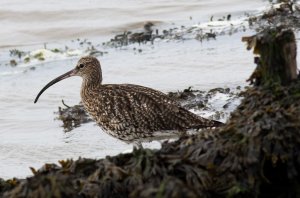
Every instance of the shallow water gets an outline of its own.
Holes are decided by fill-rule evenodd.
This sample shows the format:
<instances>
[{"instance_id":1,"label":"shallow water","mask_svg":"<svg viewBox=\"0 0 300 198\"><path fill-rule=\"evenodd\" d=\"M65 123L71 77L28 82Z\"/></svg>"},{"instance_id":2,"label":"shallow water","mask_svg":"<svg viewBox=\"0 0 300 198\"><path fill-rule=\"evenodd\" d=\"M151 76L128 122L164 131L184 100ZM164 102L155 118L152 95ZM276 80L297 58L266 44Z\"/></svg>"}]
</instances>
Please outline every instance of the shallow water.
<instances>
[{"instance_id":1,"label":"shallow water","mask_svg":"<svg viewBox=\"0 0 300 198\"><path fill-rule=\"evenodd\" d=\"M6 178L15 177L23 177L30 175L29 166L38 168L46 162L55 162L60 159L83 157L98 158L119 153L132 147L108 136L92 123L86 124L68 133L64 133L60 122L55 120L54 112L61 103L62 98L69 105L76 105L80 100L79 94L81 79L76 77L64 81L53 86L44 93L37 104L33 104L33 100L40 89L53 78L73 68L79 57L58 57L50 61L36 62L21 65L13 68L4 64L10 59L6 50L14 47L26 50L32 50L42 48L44 42L50 46L58 46L62 47L77 37L90 39L94 42L101 43L106 41L116 33L131 29L140 28L145 21L156 21L159 28L177 25L191 25L207 21L212 15L220 17L229 13L235 18L239 18L245 12L256 12L266 7L266 2L255 0L215 1L171 1L167 0L143 1L127 0L101 1L91 0L86 3L82 1L65 1L51 0L43 2L36 0L25 1L17 0L1 0L0 5L0 21L3 27L0 31L0 132L0 177ZM200 42L195 40L175 41L160 41L142 46L134 45L115 49L111 48L104 48L109 53L100 58L105 83L133 83L151 87L165 92L180 90L192 86L196 89L206 90L217 87L228 87L232 88L238 85L246 85L245 80L250 75L254 68L252 53L245 50L245 46L241 41L241 36L250 36L252 32L242 32L231 35L220 36L215 40ZM152 147L159 147L158 143L146 145ZM132 48L142 48L142 53L138 52ZM29 70L33 65L35 70Z\"/></svg>"},{"instance_id":2,"label":"shallow water","mask_svg":"<svg viewBox=\"0 0 300 198\"><path fill-rule=\"evenodd\" d=\"M213 15L217 17L227 15L228 13L241 14L258 8L264 6L261 0L213 0L209 1L199 0L192 0L188 1L182 0L175 1L169 0L155 0L151 1L143 0L113 0L109 1L99 0L91 0L87 1L75 0L68 0L64 1L54 0L43 1L37 0L0 0L0 22L1 26L0 37L0 42L2 47L9 46L35 44L53 41L63 41L67 39L89 37L109 37L112 33L121 32L127 29L139 28L146 21L155 21L164 25L172 23L196 23L206 21ZM190 17L194 18L189 21Z\"/></svg>"}]
</instances>

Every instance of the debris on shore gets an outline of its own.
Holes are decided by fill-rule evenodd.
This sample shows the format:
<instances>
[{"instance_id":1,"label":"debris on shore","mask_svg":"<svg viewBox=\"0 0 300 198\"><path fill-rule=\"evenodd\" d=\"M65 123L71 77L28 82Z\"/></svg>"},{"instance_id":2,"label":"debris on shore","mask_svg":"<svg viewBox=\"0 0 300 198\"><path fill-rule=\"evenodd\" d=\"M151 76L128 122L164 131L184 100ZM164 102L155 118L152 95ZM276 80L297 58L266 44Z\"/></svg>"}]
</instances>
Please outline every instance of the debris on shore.
<instances>
[{"instance_id":1,"label":"debris on shore","mask_svg":"<svg viewBox=\"0 0 300 198\"><path fill-rule=\"evenodd\" d=\"M277 3L272 3L270 9L266 11L262 14L257 16L250 16L248 20L250 28L255 30L257 32L263 31L264 29L269 28L275 28L279 26L296 30L299 30L300 26L300 5L297 1L289 0L279 0L275 2Z\"/></svg>"},{"instance_id":2,"label":"debris on shore","mask_svg":"<svg viewBox=\"0 0 300 198\"><path fill-rule=\"evenodd\" d=\"M198 23L190 26L186 26L179 24L173 24L171 28L165 29L160 27L153 21L145 21L142 30L137 29L133 30L129 29L117 34L107 41L101 43L97 42L92 42L85 38L81 38L75 39L65 46L61 47L49 47L45 42L43 48L37 49L30 51L26 51L18 49L13 49L9 50L9 54L10 60L4 64L14 67L25 64L36 64L47 61L77 57L88 55L97 56L102 56L108 53L109 48L120 48L133 45L132 49L140 53L143 52L142 45L149 44L153 45L157 42L162 42L193 40L202 42L217 39L218 36L227 35L231 35L238 32L245 31L249 29L254 29L258 26L254 25L265 18L259 13L254 13L251 15L247 13L241 16L233 16L229 13L221 18L218 18L212 16L205 22ZM297 17L299 15L298 10L296 8L293 14Z\"/></svg>"},{"instance_id":3,"label":"debris on shore","mask_svg":"<svg viewBox=\"0 0 300 198\"><path fill-rule=\"evenodd\" d=\"M234 17L229 13L227 16L215 19L213 15L208 21L187 27L182 25L177 25L168 29L162 29L156 26L155 22L147 21L144 25L142 30L125 30L121 33L116 35L108 41L100 43L94 43L86 39L79 39L72 40L72 46L66 46L63 48L48 48L46 44L44 44L44 48L31 51L24 51L17 49L11 49L9 52L11 59L5 64L14 67L24 64L35 63L51 60L89 55L98 56L102 56L108 53L109 48L120 48L133 45L133 49L140 53L143 52L141 45L151 43L152 45L156 42L167 41L165 42L173 41L196 40L201 42L215 39L219 36L226 35L231 35L235 33L251 29L257 32L261 31L265 28L270 27L283 26L295 29L299 29L300 25L300 6L298 2L286 0L288 1L276 1L274 4L272 1L270 9L262 13L256 13L250 14L246 12L244 16ZM139 47L133 44L138 44Z\"/></svg>"},{"instance_id":4,"label":"debris on shore","mask_svg":"<svg viewBox=\"0 0 300 198\"><path fill-rule=\"evenodd\" d=\"M0 197L2 197L3 193L6 191L12 190L13 188L19 184L21 180L15 178L7 180L6 181L0 178Z\"/></svg>"},{"instance_id":5,"label":"debris on shore","mask_svg":"<svg viewBox=\"0 0 300 198\"><path fill-rule=\"evenodd\" d=\"M58 112L55 113L58 114L57 120L61 120L63 123L62 127L63 127L65 132L68 132L75 128L80 126L85 123L91 122L93 121L89 115L88 115L83 106L82 103L79 104L71 107L65 104L65 103L62 99L62 105L63 103L64 107L58 107Z\"/></svg>"}]
</instances>

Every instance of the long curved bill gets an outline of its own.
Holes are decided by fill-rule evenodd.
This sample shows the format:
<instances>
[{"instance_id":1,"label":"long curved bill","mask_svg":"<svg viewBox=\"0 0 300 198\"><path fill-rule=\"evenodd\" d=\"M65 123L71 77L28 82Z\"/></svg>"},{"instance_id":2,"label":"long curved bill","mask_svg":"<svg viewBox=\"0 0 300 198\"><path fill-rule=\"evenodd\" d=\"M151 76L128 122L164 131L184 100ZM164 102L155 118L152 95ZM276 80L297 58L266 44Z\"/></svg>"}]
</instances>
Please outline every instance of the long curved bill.
<instances>
[{"instance_id":1,"label":"long curved bill","mask_svg":"<svg viewBox=\"0 0 300 198\"><path fill-rule=\"evenodd\" d=\"M75 75L77 71L76 68L56 78L50 82L43 88L42 89L38 94L35 99L34 102L35 103L37 102L40 96L46 89L60 81L67 78L71 77Z\"/></svg>"}]
</instances>

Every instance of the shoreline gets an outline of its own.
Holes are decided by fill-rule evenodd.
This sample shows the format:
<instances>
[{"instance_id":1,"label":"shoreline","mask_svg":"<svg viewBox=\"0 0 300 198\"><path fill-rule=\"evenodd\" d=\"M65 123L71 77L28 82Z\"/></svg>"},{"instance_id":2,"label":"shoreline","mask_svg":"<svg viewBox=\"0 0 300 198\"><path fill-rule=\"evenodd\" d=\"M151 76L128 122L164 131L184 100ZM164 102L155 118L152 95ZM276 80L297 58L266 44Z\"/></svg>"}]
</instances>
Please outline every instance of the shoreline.
<instances>
[{"instance_id":1,"label":"shoreline","mask_svg":"<svg viewBox=\"0 0 300 198\"><path fill-rule=\"evenodd\" d=\"M51 165L49 169L50 170L55 170L57 168L56 165L51 166L53 165ZM8 182L8 183L12 182L14 186L15 184L13 180ZM64 166L64 163L63 161L61 165ZM64 162L66 163L65 165L68 166L66 164L68 164L68 162ZM43 171L44 170L40 171L43 172ZM109 157L108 156L108 158L109 158ZM47 172L47 169L46 170ZM34 172L34 171L33 170L33 172ZM7 185L7 182L6 183Z\"/></svg>"},{"instance_id":2,"label":"shoreline","mask_svg":"<svg viewBox=\"0 0 300 198\"><path fill-rule=\"evenodd\" d=\"M77 58L86 55L103 56L109 49L120 48L120 49L132 46L137 53L141 53L144 47L144 43L146 47L148 42L153 45L158 45L165 42L182 42L195 39L200 42L206 42L219 36L225 35L229 35L252 29L249 25L249 19L261 16L263 11L259 9L250 13L246 13L235 16L229 13L221 17L218 17L213 15L206 21L199 23L193 23L187 26L182 24L173 24L173 23L161 25L155 21L147 21L141 22L139 28L135 27L134 29L128 27L118 33L110 34L111 36L102 37L103 41L95 36L87 38L85 37L62 41L57 41L42 43L38 43L31 45L26 49L26 46L20 47L20 46L5 48L3 53L7 53L7 61L0 63L0 65L8 65L15 67L19 65L23 67L31 63L36 64L50 61L61 60L71 58ZM42 46L39 48L33 47L35 46Z\"/></svg>"}]
</instances>

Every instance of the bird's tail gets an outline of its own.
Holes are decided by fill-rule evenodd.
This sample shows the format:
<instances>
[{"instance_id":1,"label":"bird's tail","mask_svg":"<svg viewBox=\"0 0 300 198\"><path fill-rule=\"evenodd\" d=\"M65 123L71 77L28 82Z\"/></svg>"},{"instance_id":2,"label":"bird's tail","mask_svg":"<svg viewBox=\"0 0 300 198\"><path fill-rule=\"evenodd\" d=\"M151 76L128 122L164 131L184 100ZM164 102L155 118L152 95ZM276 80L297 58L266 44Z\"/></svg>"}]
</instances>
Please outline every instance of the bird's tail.
<instances>
[{"instance_id":1,"label":"bird's tail","mask_svg":"<svg viewBox=\"0 0 300 198\"><path fill-rule=\"evenodd\" d=\"M209 129L223 126L225 124L219 121L206 119L204 118L201 118L201 120L198 124L197 122L193 128L200 129ZM204 120L205 119L205 122Z\"/></svg>"},{"instance_id":2,"label":"bird's tail","mask_svg":"<svg viewBox=\"0 0 300 198\"><path fill-rule=\"evenodd\" d=\"M207 119L199 116L197 116L197 118L193 124L192 123L193 127L191 128L200 129L206 129L220 127L224 125L225 124L219 121Z\"/></svg>"},{"instance_id":3,"label":"bird's tail","mask_svg":"<svg viewBox=\"0 0 300 198\"><path fill-rule=\"evenodd\" d=\"M183 127L189 129L204 129L211 128L220 127L224 125L225 124L219 121L207 119L193 113L183 108L181 108L179 114L182 119L183 117L184 122L182 123L184 123Z\"/></svg>"},{"instance_id":4,"label":"bird's tail","mask_svg":"<svg viewBox=\"0 0 300 198\"><path fill-rule=\"evenodd\" d=\"M210 120L212 123L213 127L220 127L226 125L222 122L214 120Z\"/></svg>"}]
</instances>

